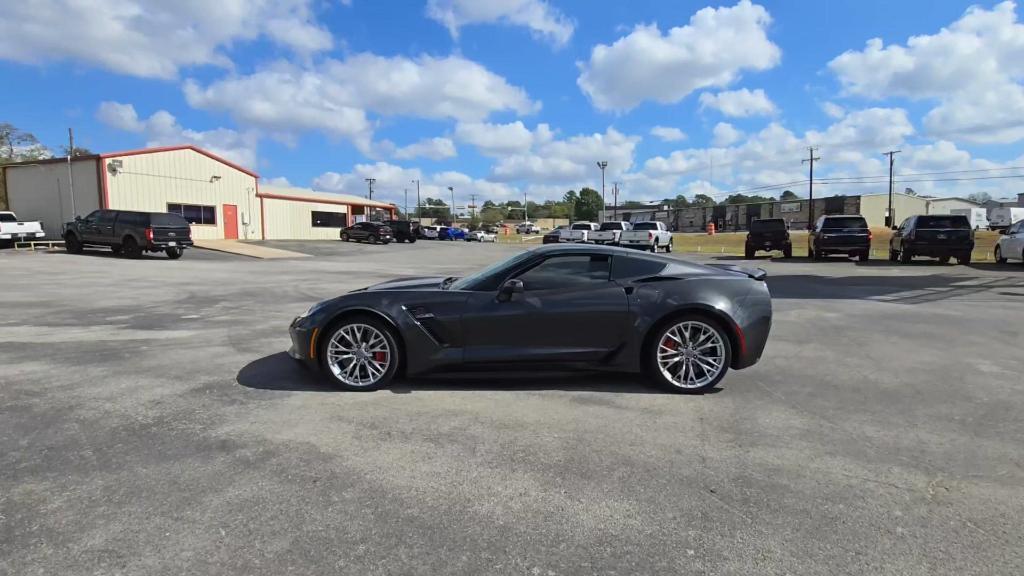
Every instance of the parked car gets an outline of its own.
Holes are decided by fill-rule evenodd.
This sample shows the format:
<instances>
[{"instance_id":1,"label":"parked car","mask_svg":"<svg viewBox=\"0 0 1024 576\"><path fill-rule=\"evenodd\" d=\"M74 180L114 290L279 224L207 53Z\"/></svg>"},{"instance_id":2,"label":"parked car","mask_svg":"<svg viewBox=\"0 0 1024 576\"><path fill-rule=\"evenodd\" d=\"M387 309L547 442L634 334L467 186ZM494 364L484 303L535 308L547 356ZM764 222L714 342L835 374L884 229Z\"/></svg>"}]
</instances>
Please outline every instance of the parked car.
<instances>
[{"instance_id":1,"label":"parked car","mask_svg":"<svg viewBox=\"0 0 1024 576\"><path fill-rule=\"evenodd\" d=\"M624 247L642 249L657 252L660 248L667 252L671 252L673 244L672 234L663 222L657 221L648 221L633 224L632 230L624 231L620 233L620 245Z\"/></svg>"},{"instance_id":2,"label":"parked car","mask_svg":"<svg viewBox=\"0 0 1024 576\"><path fill-rule=\"evenodd\" d=\"M768 251L781 250L786 258L792 257L792 246L789 229L785 220L781 218L770 218L766 219L755 219L750 222L750 229L745 244L745 259L753 259L757 251Z\"/></svg>"},{"instance_id":3,"label":"parked car","mask_svg":"<svg viewBox=\"0 0 1024 576\"><path fill-rule=\"evenodd\" d=\"M137 258L145 252L165 252L170 259L179 259L183 254L185 249L193 245L190 224L185 218L176 214L115 210L95 210L85 217L77 217L64 225L63 236L67 252L73 254L81 253L85 247L108 247L115 253L130 258Z\"/></svg>"},{"instance_id":4,"label":"parked car","mask_svg":"<svg viewBox=\"0 0 1024 576\"><path fill-rule=\"evenodd\" d=\"M15 213L8 211L0 211L0 246L13 244L20 241L41 239L46 236L41 223L37 221L19 221Z\"/></svg>"},{"instance_id":5,"label":"parked car","mask_svg":"<svg viewBox=\"0 0 1024 576\"><path fill-rule=\"evenodd\" d=\"M397 242L401 243L405 242L414 243L419 236L420 223L415 221L405 220L385 220L383 223L390 227L394 238Z\"/></svg>"},{"instance_id":6,"label":"parked car","mask_svg":"<svg viewBox=\"0 0 1024 576\"><path fill-rule=\"evenodd\" d=\"M1024 218L1024 207L1001 207L992 209L988 216L990 229L995 230L1005 229L1014 223Z\"/></svg>"},{"instance_id":7,"label":"parked car","mask_svg":"<svg viewBox=\"0 0 1024 576\"><path fill-rule=\"evenodd\" d=\"M391 228L386 224L375 222L360 222L340 230L340 239L345 242L353 241L362 242L367 242L373 244L379 243L388 244L393 240L393 233Z\"/></svg>"},{"instance_id":8,"label":"parked car","mask_svg":"<svg viewBox=\"0 0 1024 576\"><path fill-rule=\"evenodd\" d=\"M1019 220L1007 229L1000 232L1001 236L994 250L994 258L997 263L1006 263L1008 259L1019 260L1024 264L1024 220Z\"/></svg>"},{"instance_id":9,"label":"parked car","mask_svg":"<svg viewBox=\"0 0 1024 576\"><path fill-rule=\"evenodd\" d=\"M437 240L438 238L439 226L421 226L418 231L420 238L428 240Z\"/></svg>"},{"instance_id":10,"label":"parked car","mask_svg":"<svg viewBox=\"0 0 1024 576\"><path fill-rule=\"evenodd\" d=\"M572 243L588 242L590 233L600 230L600 225L596 223L582 221L573 223L565 230L561 231L561 238L563 242L574 242Z\"/></svg>"},{"instance_id":11,"label":"parked car","mask_svg":"<svg viewBox=\"0 0 1024 576\"><path fill-rule=\"evenodd\" d=\"M598 244L618 245L621 232L632 229L632 225L628 222L622 221L614 221L612 222L605 222L600 225L599 230L588 233L588 241Z\"/></svg>"},{"instance_id":12,"label":"parked car","mask_svg":"<svg viewBox=\"0 0 1024 576\"><path fill-rule=\"evenodd\" d=\"M955 257L960 264L969 264L974 246L974 234L967 216L951 215L918 215L907 218L894 231L890 240L889 253L889 261L908 263L915 257L922 256L937 258L944 263L948 263L951 257Z\"/></svg>"},{"instance_id":13,"label":"parked car","mask_svg":"<svg viewBox=\"0 0 1024 576\"><path fill-rule=\"evenodd\" d=\"M392 280L315 304L290 323L290 356L318 370L336 386L351 390L371 390L386 386L399 374L413 376L456 369L513 370L580 368L643 373L670 392L697 392L714 387L730 369L743 369L756 363L764 350L771 324L772 305L763 270L748 270L729 265L709 266L605 246L558 244L523 252L482 271L462 278L425 277ZM537 326L571 326L570 330L537 330Z\"/></svg>"},{"instance_id":14,"label":"parked car","mask_svg":"<svg viewBox=\"0 0 1024 576\"><path fill-rule=\"evenodd\" d=\"M464 240L466 235L466 231L457 227L449 227L443 226L439 228L438 237L439 240L447 240L451 241L458 240Z\"/></svg>"},{"instance_id":15,"label":"parked car","mask_svg":"<svg viewBox=\"0 0 1024 576\"><path fill-rule=\"evenodd\" d=\"M497 235L493 233L489 233L482 230L476 230L466 234L465 241L490 242L496 242Z\"/></svg>"},{"instance_id":16,"label":"parked car","mask_svg":"<svg viewBox=\"0 0 1024 576\"><path fill-rule=\"evenodd\" d=\"M517 234L536 234L541 232L541 229L534 223L528 221L516 225L515 230Z\"/></svg>"},{"instance_id":17,"label":"parked car","mask_svg":"<svg viewBox=\"0 0 1024 576\"><path fill-rule=\"evenodd\" d=\"M485 232L493 234L497 234L501 231L501 227L496 225L484 225L482 228Z\"/></svg>"},{"instance_id":18,"label":"parked car","mask_svg":"<svg viewBox=\"0 0 1024 576\"><path fill-rule=\"evenodd\" d=\"M560 225L542 236L542 244L548 244L563 242L562 235L563 231L567 230L570 227L567 225Z\"/></svg>"},{"instance_id":19,"label":"parked car","mask_svg":"<svg viewBox=\"0 0 1024 576\"><path fill-rule=\"evenodd\" d=\"M860 261L869 261L872 234L864 217L859 215L826 215L818 218L813 228L808 233L808 253L813 260L819 260L829 255L836 254L842 254L858 257Z\"/></svg>"}]
</instances>

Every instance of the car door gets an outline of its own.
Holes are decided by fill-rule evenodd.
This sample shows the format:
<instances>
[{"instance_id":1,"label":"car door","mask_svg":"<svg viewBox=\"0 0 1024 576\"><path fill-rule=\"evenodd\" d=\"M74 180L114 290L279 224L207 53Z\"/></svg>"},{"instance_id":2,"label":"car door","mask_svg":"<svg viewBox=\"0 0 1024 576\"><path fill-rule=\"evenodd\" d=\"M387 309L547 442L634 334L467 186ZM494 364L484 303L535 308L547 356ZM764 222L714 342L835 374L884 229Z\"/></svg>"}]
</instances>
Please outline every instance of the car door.
<instances>
[{"instance_id":1,"label":"car door","mask_svg":"<svg viewBox=\"0 0 1024 576\"><path fill-rule=\"evenodd\" d=\"M912 218L906 218L894 232L890 243L891 249L898 252L898 251L902 250L902 244L904 235L908 232Z\"/></svg>"},{"instance_id":2,"label":"car door","mask_svg":"<svg viewBox=\"0 0 1024 576\"><path fill-rule=\"evenodd\" d=\"M96 212L96 217L89 220L84 235L84 243L96 243L98 244L107 242L113 234L114 221L116 216L116 212L111 210L101 210Z\"/></svg>"},{"instance_id":3,"label":"car door","mask_svg":"<svg viewBox=\"0 0 1024 576\"><path fill-rule=\"evenodd\" d=\"M473 292L468 301L462 322L466 337L465 362L470 363L537 362L546 363L599 361L624 343L628 325L628 303L624 288L610 279L610 258L607 254L587 253L551 255L526 270L515 271L510 277L522 280L524 291L513 295L509 301L499 301L495 292Z\"/></svg>"},{"instance_id":4,"label":"car door","mask_svg":"<svg viewBox=\"0 0 1024 576\"><path fill-rule=\"evenodd\" d=\"M1022 258L1022 252L1024 252L1024 220L1010 226L1007 232L1005 242L1006 248L1003 252L1005 257L1016 259Z\"/></svg>"}]
</instances>

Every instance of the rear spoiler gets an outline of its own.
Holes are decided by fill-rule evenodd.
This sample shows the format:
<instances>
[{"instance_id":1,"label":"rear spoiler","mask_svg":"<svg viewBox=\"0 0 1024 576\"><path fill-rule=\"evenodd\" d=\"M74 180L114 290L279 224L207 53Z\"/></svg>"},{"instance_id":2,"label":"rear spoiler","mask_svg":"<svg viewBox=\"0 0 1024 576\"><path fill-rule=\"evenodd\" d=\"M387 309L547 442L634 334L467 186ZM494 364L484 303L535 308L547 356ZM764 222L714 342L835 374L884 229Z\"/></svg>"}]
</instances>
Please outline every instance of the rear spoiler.
<instances>
[{"instance_id":1,"label":"rear spoiler","mask_svg":"<svg viewBox=\"0 0 1024 576\"><path fill-rule=\"evenodd\" d=\"M758 268L753 269L729 264L708 264L708 266L725 270L735 273L745 275L752 279L759 281L763 281L767 278L767 273L764 269Z\"/></svg>"}]
</instances>

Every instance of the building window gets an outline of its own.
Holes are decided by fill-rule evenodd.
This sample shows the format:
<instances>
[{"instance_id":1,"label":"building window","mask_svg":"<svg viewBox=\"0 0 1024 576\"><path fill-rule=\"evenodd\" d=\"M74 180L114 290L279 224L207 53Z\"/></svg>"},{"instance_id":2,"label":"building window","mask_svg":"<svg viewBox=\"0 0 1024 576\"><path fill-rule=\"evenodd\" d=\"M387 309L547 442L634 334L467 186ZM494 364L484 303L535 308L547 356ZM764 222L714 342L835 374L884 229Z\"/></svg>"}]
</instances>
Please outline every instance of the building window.
<instances>
[{"instance_id":1,"label":"building window","mask_svg":"<svg viewBox=\"0 0 1024 576\"><path fill-rule=\"evenodd\" d=\"M347 226L347 213L311 211L311 227L343 228Z\"/></svg>"},{"instance_id":2,"label":"building window","mask_svg":"<svg viewBox=\"0 0 1024 576\"><path fill-rule=\"evenodd\" d=\"M186 219L190 224L211 225L216 225L216 206L208 206L184 204L173 204L169 203L167 206L167 212L174 214L179 215Z\"/></svg>"}]
</instances>

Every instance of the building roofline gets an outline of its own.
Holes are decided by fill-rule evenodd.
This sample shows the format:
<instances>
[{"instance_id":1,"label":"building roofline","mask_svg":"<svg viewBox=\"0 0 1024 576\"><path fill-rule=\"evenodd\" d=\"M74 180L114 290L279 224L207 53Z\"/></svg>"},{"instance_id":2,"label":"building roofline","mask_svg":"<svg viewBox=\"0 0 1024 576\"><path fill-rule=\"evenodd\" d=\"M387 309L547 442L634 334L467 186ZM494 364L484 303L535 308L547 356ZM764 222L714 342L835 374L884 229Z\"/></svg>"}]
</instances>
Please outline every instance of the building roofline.
<instances>
[{"instance_id":1,"label":"building roofline","mask_svg":"<svg viewBox=\"0 0 1024 576\"><path fill-rule=\"evenodd\" d=\"M184 150L188 149L201 154L253 177L260 178L259 174L239 165L211 152L191 144L146 148L129 150L100 154L99 157L104 159L146 154L163 152Z\"/></svg>"},{"instance_id":2,"label":"building roofline","mask_svg":"<svg viewBox=\"0 0 1024 576\"><path fill-rule=\"evenodd\" d=\"M45 164L50 164L67 163L67 156L59 157L44 159L23 161L0 164L0 167L6 168L11 167L21 167ZM94 161L102 156L98 154L72 156L72 162L91 160Z\"/></svg>"}]
</instances>

